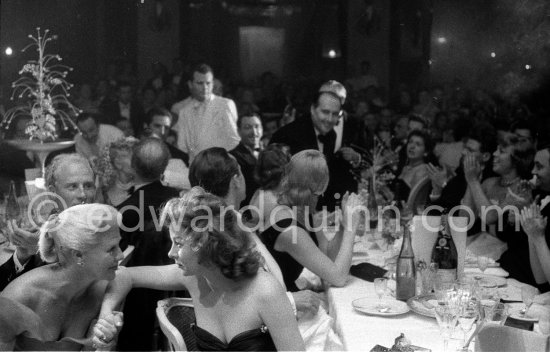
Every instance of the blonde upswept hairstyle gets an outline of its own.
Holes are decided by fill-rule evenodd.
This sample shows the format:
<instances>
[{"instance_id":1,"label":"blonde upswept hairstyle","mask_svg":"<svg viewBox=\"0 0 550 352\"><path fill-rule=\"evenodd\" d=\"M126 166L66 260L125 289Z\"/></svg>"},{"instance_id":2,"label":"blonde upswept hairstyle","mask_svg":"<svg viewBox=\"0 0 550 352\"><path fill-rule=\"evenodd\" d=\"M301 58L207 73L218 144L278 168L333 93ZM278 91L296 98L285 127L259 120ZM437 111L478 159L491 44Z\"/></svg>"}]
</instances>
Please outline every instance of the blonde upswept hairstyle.
<instances>
[{"instance_id":1,"label":"blonde upswept hairstyle","mask_svg":"<svg viewBox=\"0 0 550 352\"><path fill-rule=\"evenodd\" d=\"M65 262L64 254L66 250L77 250L83 252L90 250L102 242L104 236L118 230L118 225L121 220L121 214L114 208L108 205L93 203L95 204L82 204L73 206L68 208L59 214L55 214L51 215L47 222L42 226L40 230L38 246L40 255L43 261L48 263Z\"/></svg>"}]
</instances>

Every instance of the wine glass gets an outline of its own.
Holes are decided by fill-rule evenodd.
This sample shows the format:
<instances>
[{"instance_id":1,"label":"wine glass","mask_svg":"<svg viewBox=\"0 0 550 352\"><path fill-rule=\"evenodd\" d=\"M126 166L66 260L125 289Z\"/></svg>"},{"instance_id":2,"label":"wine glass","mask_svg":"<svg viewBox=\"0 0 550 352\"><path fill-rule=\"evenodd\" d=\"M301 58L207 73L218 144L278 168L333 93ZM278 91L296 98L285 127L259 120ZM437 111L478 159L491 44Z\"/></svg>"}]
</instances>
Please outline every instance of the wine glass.
<instances>
[{"instance_id":1,"label":"wine glass","mask_svg":"<svg viewBox=\"0 0 550 352\"><path fill-rule=\"evenodd\" d=\"M447 352L448 346L448 341L452 334L457 323L458 316L456 310L450 306L446 305L438 305L435 309L435 316L439 326L440 332L443 337L444 341L444 352Z\"/></svg>"},{"instance_id":2,"label":"wine glass","mask_svg":"<svg viewBox=\"0 0 550 352\"><path fill-rule=\"evenodd\" d=\"M378 296L379 300L379 304L377 306L378 309L382 309L386 308L386 306L382 304L382 298L387 288L387 282L388 282L387 278L377 278L374 280L374 284L375 292Z\"/></svg>"},{"instance_id":3,"label":"wine glass","mask_svg":"<svg viewBox=\"0 0 550 352\"><path fill-rule=\"evenodd\" d=\"M528 310L532 304L535 296L538 294L538 290L534 287L527 285L526 285L521 288L521 294L522 300L525 305L525 308L521 310L520 315L525 316Z\"/></svg>"},{"instance_id":4,"label":"wine glass","mask_svg":"<svg viewBox=\"0 0 550 352\"><path fill-rule=\"evenodd\" d=\"M479 313L476 301L468 300L463 302L459 308L458 317L458 323L463 333L463 340L462 347L456 350L462 352L471 352L466 345L468 332L471 330L473 325L478 318Z\"/></svg>"},{"instance_id":5,"label":"wine glass","mask_svg":"<svg viewBox=\"0 0 550 352\"><path fill-rule=\"evenodd\" d=\"M489 258L484 256L478 256L477 259L477 265L483 275L489 264Z\"/></svg>"}]
</instances>

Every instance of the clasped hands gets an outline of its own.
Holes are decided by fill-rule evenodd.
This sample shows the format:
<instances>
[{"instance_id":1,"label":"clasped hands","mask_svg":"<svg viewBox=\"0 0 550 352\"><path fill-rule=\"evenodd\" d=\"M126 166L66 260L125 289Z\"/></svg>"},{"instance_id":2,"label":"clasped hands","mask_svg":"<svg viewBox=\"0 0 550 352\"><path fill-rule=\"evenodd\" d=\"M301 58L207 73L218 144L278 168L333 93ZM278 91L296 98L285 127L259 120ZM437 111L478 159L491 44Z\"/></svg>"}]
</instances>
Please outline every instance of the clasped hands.
<instances>
[{"instance_id":1,"label":"clasped hands","mask_svg":"<svg viewBox=\"0 0 550 352\"><path fill-rule=\"evenodd\" d=\"M100 317L96 323L93 328L92 347L98 350L108 350L113 347L116 342L116 338L119 332L123 325L123 312L114 311L111 313Z\"/></svg>"},{"instance_id":2,"label":"clasped hands","mask_svg":"<svg viewBox=\"0 0 550 352\"><path fill-rule=\"evenodd\" d=\"M545 230L547 225L547 218L542 216L540 206L534 202L528 207L524 207L521 211L520 221L524 231L532 240L536 240L540 238L544 238L545 234Z\"/></svg>"}]
</instances>

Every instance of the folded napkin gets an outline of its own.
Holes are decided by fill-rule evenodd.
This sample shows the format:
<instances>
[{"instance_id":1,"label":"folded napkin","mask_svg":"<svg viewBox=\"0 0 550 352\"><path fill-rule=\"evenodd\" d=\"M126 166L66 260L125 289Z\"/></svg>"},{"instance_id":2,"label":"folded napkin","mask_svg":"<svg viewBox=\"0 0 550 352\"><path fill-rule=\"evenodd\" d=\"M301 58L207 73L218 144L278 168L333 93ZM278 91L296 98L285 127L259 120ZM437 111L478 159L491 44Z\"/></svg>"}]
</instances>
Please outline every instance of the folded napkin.
<instances>
[{"instance_id":1,"label":"folded napkin","mask_svg":"<svg viewBox=\"0 0 550 352\"><path fill-rule=\"evenodd\" d=\"M467 274L473 274L488 275L502 277L508 277L509 273L505 270L499 267L491 268L487 268L483 274L479 268L470 268L466 267L465 269L464 267L464 273Z\"/></svg>"},{"instance_id":2,"label":"folded napkin","mask_svg":"<svg viewBox=\"0 0 550 352\"><path fill-rule=\"evenodd\" d=\"M368 263L362 263L351 266L350 270L350 274L366 281L373 282L375 278L379 278L382 277L386 274L387 270L372 264Z\"/></svg>"}]
</instances>

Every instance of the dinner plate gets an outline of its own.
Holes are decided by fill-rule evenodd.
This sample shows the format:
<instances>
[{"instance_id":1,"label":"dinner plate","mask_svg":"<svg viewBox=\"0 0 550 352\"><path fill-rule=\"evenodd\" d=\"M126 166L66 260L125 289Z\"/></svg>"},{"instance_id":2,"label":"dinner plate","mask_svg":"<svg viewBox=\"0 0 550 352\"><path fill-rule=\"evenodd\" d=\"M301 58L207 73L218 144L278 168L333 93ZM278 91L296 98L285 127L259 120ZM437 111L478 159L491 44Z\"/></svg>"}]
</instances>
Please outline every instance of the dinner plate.
<instances>
[{"instance_id":1,"label":"dinner plate","mask_svg":"<svg viewBox=\"0 0 550 352\"><path fill-rule=\"evenodd\" d=\"M406 303L396 300L387 299L379 300L366 297L357 299L352 302L352 306L358 311L369 315L382 316L395 316L407 313L410 310ZM381 305L385 308L380 308Z\"/></svg>"},{"instance_id":2,"label":"dinner plate","mask_svg":"<svg viewBox=\"0 0 550 352\"><path fill-rule=\"evenodd\" d=\"M479 285L482 287L489 288L506 286L507 283L506 278L484 274L474 273L466 273L464 274L468 277L475 278L480 278L479 281Z\"/></svg>"},{"instance_id":3,"label":"dinner plate","mask_svg":"<svg viewBox=\"0 0 550 352\"><path fill-rule=\"evenodd\" d=\"M519 312L526 306L522 303L515 303L511 304L507 304L509 305L509 317L519 320L523 321L532 322L537 322L539 319L535 317L528 314L527 315L523 315Z\"/></svg>"},{"instance_id":4,"label":"dinner plate","mask_svg":"<svg viewBox=\"0 0 550 352\"><path fill-rule=\"evenodd\" d=\"M421 315L433 318L435 318L435 314L434 310L437 305L437 300L436 295L432 293L433 294L428 294L415 296L407 300L407 304L410 309L414 312Z\"/></svg>"}]
</instances>

